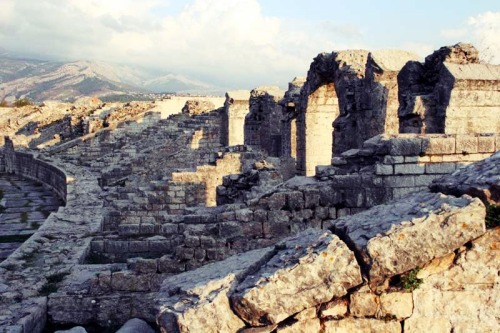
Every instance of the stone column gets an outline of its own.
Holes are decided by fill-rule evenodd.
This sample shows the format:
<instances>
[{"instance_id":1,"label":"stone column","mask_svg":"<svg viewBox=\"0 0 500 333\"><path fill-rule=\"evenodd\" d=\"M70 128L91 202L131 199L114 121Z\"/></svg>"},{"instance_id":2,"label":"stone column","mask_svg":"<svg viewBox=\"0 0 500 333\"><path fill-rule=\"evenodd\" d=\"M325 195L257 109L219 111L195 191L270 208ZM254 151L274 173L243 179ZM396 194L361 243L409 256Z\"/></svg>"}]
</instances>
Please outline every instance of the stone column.
<instances>
[{"instance_id":1,"label":"stone column","mask_svg":"<svg viewBox=\"0 0 500 333\"><path fill-rule=\"evenodd\" d=\"M224 108L221 133L221 143L225 146L244 145L244 129L245 117L249 112L249 105L250 91L246 90L239 90L237 91L230 91L226 93L226 100L224 104Z\"/></svg>"}]
</instances>

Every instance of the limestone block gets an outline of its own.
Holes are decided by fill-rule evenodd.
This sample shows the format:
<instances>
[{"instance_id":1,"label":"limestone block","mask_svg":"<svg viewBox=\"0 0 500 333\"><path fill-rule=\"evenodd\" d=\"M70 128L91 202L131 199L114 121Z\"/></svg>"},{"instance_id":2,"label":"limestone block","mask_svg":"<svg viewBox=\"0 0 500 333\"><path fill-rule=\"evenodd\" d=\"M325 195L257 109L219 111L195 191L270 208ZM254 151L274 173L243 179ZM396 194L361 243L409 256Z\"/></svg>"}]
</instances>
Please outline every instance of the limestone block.
<instances>
[{"instance_id":1,"label":"limestone block","mask_svg":"<svg viewBox=\"0 0 500 333\"><path fill-rule=\"evenodd\" d=\"M387 318L394 318L398 320L402 320L407 318L411 316L413 312L413 298L411 293L395 292L391 293L385 293L380 296L380 302L381 316Z\"/></svg>"},{"instance_id":2,"label":"limestone block","mask_svg":"<svg viewBox=\"0 0 500 333\"><path fill-rule=\"evenodd\" d=\"M425 173L430 174L443 174L450 173L454 172L456 168L456 164L454 163L433 163L431 164L426 164L425 167Z\"/></svg>"},{"instance_id":3,"label":"limestone block","mask_svg":"<svg viewBox=\"0 0 500 333\"><path fill-rule=\"evenodd\" d=\"M127 241L105 241L105 251L109 253L124 253L128 252L128 248L129 242Z\"/></svg>"},{"instance_id":4,"label":"limestone block","mask_svg":"<svg viewBox=\"0 0 500 333\"><path fill-rule=\"evenodd\" d=\"M356 292L350 295L350 306L349 304L350 313L355 317L373 317L377 314L380 302L379 298L376 294L372 293L368 291L364 291Z\"/></svg>"},{"instance_id":5,"label":"limestone block","mask_svg":"<svg viewBox=\"0 0 500 333\"><path fill-rule=\"evenodd\" d=\"M423 164L400 164L394 166L394 172L396 175L400 175L423 174L425 171L425 165Z\"/></svg>"},{"instance_id":6,"label":"limestone block","mask_svg":"<svg viewBox=\"0 0 500 333\"><path fill-rule=\"evenodd\" d=\"M478 140L476 136L470 135L457 135L456 138L456 152L459 153L466 154L477 153L478 151Z\"/></svg>"},{"instance_id":7,"label":"limestone block","mask_svg":"<svg viewBox=\"0 0 500 333\"><path fill-rule=\"evenodd\" d=\"M235 211L235 216L238 221L247 222L248 222L253 220L253 211L252 211L249 209L241 209L243 210L239 210Z\"/></svg>"},{"instance_id":8,"label":"limestone block","mask_svg":"<svg viewBox=\"0 0 500 333\"><path fill-rule=\"evenodd\" d=\"M330 318L337 319L343 318L347 315L348 311L348 303L347 299L341 298L343 299L335 299L325 304L323 304L320 313L320 317L323 318L332 317Z\"/></svg>"},{"instance_id":9,"label":"limestone block","mask_svg":"<svg viewBox=\"0 0 500 333\"><path fill-rule=\"evenodd\" d=\"M418 274L418 278L425 278L425 284L421 287L424 289L428 287L437 288L441 290L467 291L486 290L493 288L497 288L500 284L500 277L498 273L500 270L500 228L496 228L487 231L484 235L472 241L468 249L462 252L457 256L450 257L450 256L441 257L438 262L432 262L425 266Z\"/></svg>"},{"instance_id":10,"label":"limestone block","mask_svg":"<svg viewBox=\"0 0 500 333\"><path fill-rule=\"evenodd\" d=\"M417 137L397 137L399 138L394 138L389 141L389 147L390 155L397 156L417 156L421 153L422 143L422 139Z\"/></svg>"},{"instance_id":11,"label":"limestone block","mask_svg":"<svg viewBox=\"0 0 500 333\"><path fill-rule=\"evenodd\" d=\"M401 324L397 321L386 321L374 319L350 318L338 320L329 320L324 323L324 333L350 333L354 332L359 333L371 333L375 332L394 333L401 333ZM406 327L405 330L406 333Z\"/></svg>"},{"instance_id":12,"label":"limestone block","mask_svg":"<svg viewBox=\"0 0 500 333\"><path fill-rule=\"evenodd\" d=\"M156 273L157 269L157 261L154 259L134 258L127 260L128 264L128 268L133 271L137 273Z\"/></svg>"},{"instance_id":13,"label":"limestone block","mask_svg":"<svg viewBox=\"0 0 500 333\"><path fill-rule=\"evenodd\" d=\"M178 224L170 223L165 223L167 224L163 224L161 227L162 234L167 235L176 234L180 231L178 229L179 225Z\"/></svg>"},{"instance_id":14,"label":"limestone block","mask_svg":"<svg viewBox=\"0 0 500 333\"><path fill-rule=\"evenodd\" d=\"M409 319L405 320L405 332L460 332L498 332L498 315L500 307L500 290L497 288L490 290L454 291L440 291L435 289L429 290L419 288L413 292L414 302L414 309L413 314Z\"/></svg>"},{"instance_id":15,"label":"limestone block","mask_svg":"<svg viewBox=\"0 0 500 333\"><path fill-rule=\"evenodd\" d=\"M134 318L129 320L115 333L155 333L155 330L150 326L143 320L136 318Z\"/></svg>"},{"instance_id":16,"label":"limestone block","mask_svg":"<svg viewBox=\"0 0 500 333\"><path fill-rule=\"evenodd\" d=\"M383 178L383 182L386 187L411 187L415 186L415 177L413 176L406 175L404 176L388 176Z\"/></svg>"},{"instance_id":17,"label":"limestone block","mask_svg":"<svg viewBox=\"0 0 500 333\"><path fill-rule=\"evenodd\" d=\"M160 328L167 332L236 332L245 326L244 322L234 314L231 309L227 295L235 286L238 282L256 270L270 258L275 253L272 247L248 252L244 254L231 257L223 261L212 264L206 265L198 269L167 278L163 283L156 300L159 307L159 313L157 317L157 322Z\"/></svg>"},{"instance_id":18,"label":"limestone block","mask_svg":"<svg viewBox=\"0 0 500 333\"><path fill-rule=\"evenodd\" d=\"M308 319L303 321L299 321L289 325L283 327L279 327L276 332L279 333L297 333L310 332L312 333L321 331L321 326L320 321L317 317L313 319Z\"/></svg>"},{"instance_id":19,"label":"limestone block","mask_svg":"<svg viewBox=\"0 0 500 333\"><path fill-rule=\"evenodd\" d=\"M431 137L425 140L429 141L424 141L423 145L425 149L423 152L430 155L437 154L454 154L456 150L455 149L455 137L437 136L439 137Z\"/></svg>"},{"instance_id":20,"label":"limestone block","mask_svg":"<svg viewBox=\"0 0 500 333\"><path fill-rule=\"evenodd\" d=\"M378 164L376 164L375 169L375 174L380 175L391 175L394 173L394 169L392 165Z\"/></svg>"},{"instance_id":21,"label":"limestone block","mask_svg":"<svg viewBox=\"0 0 500 333\"><path fill-rule=\"evenodd\" d=\"M368 273L371 284L380 284L387 278L404 272L426 263L435 258L452 252L467 242L482 235L485 231L484 219L486 210L480 200L466 196L457 198L440 194L421 192L415 192L392 204L378 206L350 217L338 219L332 229L348 242L362 260Z\"/></svg>"},{"instance_id":22,"label":"limestone block","mask_svg":"<svg viewBox=\"0 0 500 333\"><path fill-rule=\"evenodd\" d=\"M194 236L186 235L184 241L185 246L193 248L201 246L200 245L200 237L196 236Z\"/></svg>"},{"instance_id":23,"label":"limestone block","mask_svg":"<svg viewBox=\"0 0 500 333\"><path fill-rule=\"evenodd\" d=\"M306 209L311 208L315 208L318 204L319 206L320 197L320 193L318 189L306 189L303 191L304 197L304 206Z\"/></svg>"},{"instance_id":24,"label":"limestone block","mask_svg":"<svg viewBox=\"0 0 500 333\"><path fill-rule=\"evenodd\" d=\"M405 159L405 157L403 156L397 156L388 155L384 156L383 164L389 165L398 164L404 163Z\"/></svg>"},{"instance_id":25,"label":"limestone block","mask_svg":"<svg viewBox=\"0 0 500 333\"><path fill-rule=\"evenodd\" d=\"M478 152L481 153L486 153L491 152L489 153L495 152L495 136L480 136L476 139L478 139Z\"/></svg>"},{"instance_id":26,"label":"limestone block","mask_svg":"<svg viewBox=\"0 0 500 333\"><path fill-rule=\"evenodd\" d=\"M147 277L143 277L138 275L136 275L132 272L128 271L120 271L118 272L113 272L111 276L111 286L114 291L149 291L150 287Z\"/></svg>"},{"instance_id":27,"label":"limestone block","mask_svg":"<svg viewBox=\"0 0 500 333\"><path fill-rule=\"evenodd\" d=\"M286 195L287 201L286 201L288 209L292 211L296 210L300 210L304 208L304 201L302 192L296 191L292 192L287 192Z\"/></svg>"},{"instance_id":28,"label":"limestone block","mask_svg":"<svg viewBox=\"0 0 500 333\"><path fill-rule=\"evenodd\" d=\"M286 240L277 246L278 252L271 260L256 273L246 278L237 288L231 298L235 311L247 322L253 326L267 325L280 322L293 314L330 300L334 297L339 297L345 295L348 289L361 283L361 277L358 265L353 254L339 238L329 232L310 229Z\"/></svg>"}]
</instances>

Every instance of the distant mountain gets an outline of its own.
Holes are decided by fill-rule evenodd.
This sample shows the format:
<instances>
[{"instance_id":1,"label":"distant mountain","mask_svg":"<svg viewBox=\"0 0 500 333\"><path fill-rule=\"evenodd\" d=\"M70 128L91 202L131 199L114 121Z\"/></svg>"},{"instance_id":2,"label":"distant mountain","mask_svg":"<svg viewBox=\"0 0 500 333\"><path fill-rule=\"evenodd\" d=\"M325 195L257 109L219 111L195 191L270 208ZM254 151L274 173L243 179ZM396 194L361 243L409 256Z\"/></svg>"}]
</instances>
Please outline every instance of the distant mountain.
<instances>
[{"instance_id":1,"label":"distant mountain","mask_svg":"<svg viewBox=\"0 0 500 333\"><path fill-rule=\"evenodd\" d=\"M25 97L35 101L52 100L73 100L79 97L86 96L133 95L138 94L168 92L200 94L212 94L221 91L207 83L190 79L180 75L169 74L160 76L144 70L127 66L92 61L60 62L55 62L12 57L2 49L0 49L0 99L5 97L11 99Z\"/></svg>"}]
</instances>

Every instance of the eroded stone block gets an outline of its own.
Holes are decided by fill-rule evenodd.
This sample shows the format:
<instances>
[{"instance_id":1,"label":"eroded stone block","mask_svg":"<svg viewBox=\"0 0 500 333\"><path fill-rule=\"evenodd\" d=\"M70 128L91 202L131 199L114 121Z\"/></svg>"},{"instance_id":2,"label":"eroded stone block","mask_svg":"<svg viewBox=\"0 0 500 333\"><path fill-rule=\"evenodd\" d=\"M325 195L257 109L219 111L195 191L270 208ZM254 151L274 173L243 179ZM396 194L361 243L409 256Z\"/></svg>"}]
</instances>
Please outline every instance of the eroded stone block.
<instances>
[{"instance_id":1,"label":"eroded stone block","mask_svg":"<svg viewBox=\"0 0 500 333\"><path fill-rule=\"evenodd\" d=\"M237 288L235 292L231 297L234 308L242 319L254 326L268 325L279 322L293 314L327 301L333 298L345 295L349 288L361 283L361 277L358 265L353 254L341 240L336 236L324 231L311 229L288 239L278 245L279 252L264 266L259 271L245 279Z\"/></svg>"},{"instance_id":2,"label":"eroded stone block","mask_svg":"<svg viewBox=\"0 0 500 333\"><path fill-rule=\"evenodd\" d=\"M369 274L370 283L375 284L382 283L385 279L424 264L436 257L442 256L453 251L467 242L482 235L485 230L484 218L485 214L485 207L478 199L467 196L457 198L440 194L428 193L423 192L410 194L399 201L391 204L378 206L350 217L337 220L333 227L334 232L339 233L350 245L357 252Z\"/></svg>"}]
</instances>

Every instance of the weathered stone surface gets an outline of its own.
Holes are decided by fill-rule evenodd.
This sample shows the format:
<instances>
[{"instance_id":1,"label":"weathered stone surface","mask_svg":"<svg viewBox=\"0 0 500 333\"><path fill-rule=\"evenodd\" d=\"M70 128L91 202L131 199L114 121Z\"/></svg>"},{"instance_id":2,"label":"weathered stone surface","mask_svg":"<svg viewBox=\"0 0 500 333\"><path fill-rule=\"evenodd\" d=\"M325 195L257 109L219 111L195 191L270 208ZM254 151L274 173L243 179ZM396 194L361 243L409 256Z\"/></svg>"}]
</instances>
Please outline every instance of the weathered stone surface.
<instances>
[{"instance_id":1,"label":"weathered stone surface","mask_svg":"<svg viewBox=\"0 0 500 333\"><path fill-rule=\"evenodd\" d=\"M134 318L129 320L115 333L155 333L155 330L147 323L143 320L136 318Z\"/></svg>"},{"instance_id":2,"label":"weathered stone surface","mask_svg":"<svg viewBox=\"0 0 500 333\"><path fill-rule=\"evenodd\" d=\"M367 333L379 332L390 333L401 333L401 326L399 322L395 321L387 321L372 319L365 319L345 318L347 319L325 321L324 326L324 333L348 333L352 332Z\"/></svg>"},{"instance_id":3,"label":"weathered stone surface","mask_svg":"<svg viewBox=\"0 0 500 333\"><path fill-rule=\"evenodd\" d=\"M315 318L311 319L307 319L303 321L299 321L292 324L286 326L280 327L277 330L278 333L297 333L310 332L312 333L321 331L321 324L319 319L318 318Z\"/></svg>"},{"instance_id":4,"label":"weathered stone surface","mask_svg":"<svg viewBox=\"0 0 500 333\"><path fill-rule=\"evenodd\" d=\"M433 332L494 332L498 331L498 317L500 306L500 293L498 288L491 290L461 291L445 291L418 289L414 292L414 301L415 305L413 314L411 318L405 320L405 332L415 333L428 331Z\"/></svg>"},{"instance_id":5,"label":"weathered stone surface","mask_svg":"<svg viewBox=\"0 0 500 333\"><path fill-rule=\"evenodd\" d=\"M317 230L308 230L282 242L278 247L279 251L271 260L256 273L247 277L237 288L231 299L235 310L242 318L253 326L266 325L279 322L293 314L302 310L346 294L348 289L361 283L361 277L358 265L353 254L342 241L330 233Z\"/></svg>"},{"instance_id":6,"label":"weathered stone surface","mask_svg":"<svg viewBox=\"0 0 500 333\"><path fill-rule=\"evenodd\" d=\"M386 278L399 274L428 262L434 258L447 254L469 241L482 235L485 230L484 220L485 214L484 205L477 199L466 196L458 198L443 195L423 192L411 194L398 201L391 204L377 206L369 210L350 217L341 218L334 223L333 230L341 236L358 254L362 259L372 284L382 283Z\"/></svg>"},{"instance_id":7,"label":"weathered stone surface","mask_svg":"<svg viewBox=\"0 0 500 333\"><path fill-rule=\"evenodd\" d=\"M330 317L333 319L338 319L343 318L347 315L348 311L348 300L343 298L341 299L335 299L330 302L327 303L322 305L322 307L320 311L320 317L323 318Z\"/></svg>"},{"instance_id":8,"label":"weathered stone surface","mask_svg":"<svg viewBox=\"0 0 500 333\"><path fill-rule=\"evenodd\" d=\"M480 198L486 204L500 204L500 151L490 157L482 161L461 168L449 175L440 178L433 181L430 187L432 191L440 192L456 196L466 194Z\"/></svg>"},{"instance_id":9,"label":"weathered stone surface","mask_svg":"<svg viewBox=\"0 0 500 333\"><path fill-rule=\"evenodd\" d=\"M420 63L413 61L407 63L398 76L400 133L446 133L450 134L495 133L500 132L500 122L498 117L500 94L497 88L500 71L500 66L479 63L478 52L471 44L459 43L455 45L439 49L425 59L425 63ZM466 141L457 142L457 152L474 153L478 148L478 142Z\"/></svg>"},{"instance_id":10,"label":"weathered stone surface","mask_svg":"<svg viewBox=\"0 0 500 333\"><path fill-rule=\"evenodd\" d=\"M413 298L411 293L407 292L394 292L390 293L385 293L380 296L380 306L381 316L387 318L394 318L398 320L402 320L411 316L413 312Z\"/></svg>"},{"instance_id":11,"label":"weathered stone surface","mask_svg":"<svg viewBox=\"0 0 500 333\"><path fill-rule=\"evenodd\" d=\"M350 307L349 305L350 313L355 317L373 317L377 314L379 307L380 299L379 301L379 296L373 293L367 288L361 288L363 289L350 295Z\"/></svg>"},{"instance_id":12,"label":"weathered stone surface","mask_svg":"<svg viewBox=\"0 0 500 333\"><path fill-rule=\"evenodd\" d=\"M251 251L244 254L231 257L224 261L208 265L193 271L180 274L164 280L162 287L157 299L157 303L160 308L157 322L160 327L167 332L235 332L244 327L244 322L233 313L229 305L228 294L240 280L257 269L269 259L275 252L271 247L263 249Z\"/></svg>"}]
</instances>

